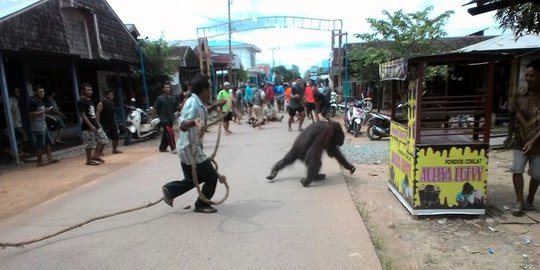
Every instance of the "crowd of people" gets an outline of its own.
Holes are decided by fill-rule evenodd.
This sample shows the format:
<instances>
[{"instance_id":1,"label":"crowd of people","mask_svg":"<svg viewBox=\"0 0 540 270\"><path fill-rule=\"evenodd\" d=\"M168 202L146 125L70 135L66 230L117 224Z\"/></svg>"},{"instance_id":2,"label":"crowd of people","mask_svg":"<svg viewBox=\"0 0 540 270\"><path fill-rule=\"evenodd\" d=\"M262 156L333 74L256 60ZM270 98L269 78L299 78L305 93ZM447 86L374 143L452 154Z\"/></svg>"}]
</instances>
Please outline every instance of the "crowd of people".
<instances>
[{"instance_id":1,"label":"crowd of people","mask_svg":"<svg viewBox=\"0 0 540 270\"><path fill-rule=\"evenodd\" d=\"M13 121L19 156L22 157L29 154L23 151L22 145L30 143L35 151L38 168L61 161L52 155L52 145L57 144L64 144L63 138L63 131L66 127L65 121L66 117L55 99L54 91L47 92L43 86L37 84L33 89L33 94L30 98L27 109L29 120L29 137L23 128L21 109L24 105L20 103L20 92L19 88L13 88L10 93L10 110ZM119 129L115 119L116 109L114 103L114 91L109 90L104 92L104 98L98 102L96 107L92 98L93 93L92 86L88 84L80 84L80 98L77 102L77 108L80 113L81 125L81 138L86 147L86 165L98 165L106 162L100 157L104 155L103 151L109 140L112 140L112 154L118 154L123 152L118 149Z\"/></svg>"},{"instance_id":2,"label":"crowd of people","mask_svg":"<svg viewBox=\"0 0 540 270\"><path fill-rule=\"evenodd\" d=\"M234 87L228 82L224 82L217 96L217 100L226 102L222 110L221 110L224 115L224 128L227 135L232 134L229 122L232 121L239 124L244 117L247 117L247 123L258 129L263 129L263 126L273 121L283 121L284 115L278 116L278 113L285 113L289 115L288 124L288 130L292 131L292 124L298 121L298 131L303 130L304 121L306 116L313 122L328 118L328 111L330 104L332 90L329 86L328 80L317 82L313 80L304 81L300 77L291 83L285 82L272 83L268 82L259 86L251 82Z\"/></svg>"},{"instance_id":3,"label":"crowd of people","mask_svg":"<svg viewBox=\"0 0 540 270\"><path fill-rule=\"evenodd\" d=\"M223 116L223 126L226 136L233 133L230 123L241 124L243 119L256 129L261 129L270 122L282 121L285 115L279 113L288 114L288 129L292 132L292 124L297 122L299 132L303 129L304 120L306 116L314 122L320 119L319 115L326 119L332 90L328 85L328 80L317 82L311 80L305 81L299 78L292 82L265 83L259 86L252 82L242 83L236 87L227 82L220 85L220 89L215 98L219 103L218 110ZM26 136L22 126L20 106L19 102L20 90L16 88L12 89L10 97L11 112L17 140L23 142L31 142L35 150L39 167L60 161L52 157L51 146L55 144L63 144L62 135L65 126L65 117L55 99L55 95L53 91L47 93L43 86L36 85L28 107L30 123L30 137ZM81 122L81 138L86 147L86 165L94 166L104 163L103 150L111 139L112 153L116 154L123 153L118 149L119 143L119 127L115 120L115 92L109 89L102 94L104 98L95 104L92 98L94 92L90 84L80 84L80 99L76 102ZM184 103L191 94L191 88L177 95L173 95L171 84L167 82L162 85L162 93L155 101L150 117L158 116L163 131L159 151L177 154L174 130L173 125L182 109ZM18 155L27 155L20 147ZM42 159L45 154L47 159Z\"/></svg>"}]
</instances>

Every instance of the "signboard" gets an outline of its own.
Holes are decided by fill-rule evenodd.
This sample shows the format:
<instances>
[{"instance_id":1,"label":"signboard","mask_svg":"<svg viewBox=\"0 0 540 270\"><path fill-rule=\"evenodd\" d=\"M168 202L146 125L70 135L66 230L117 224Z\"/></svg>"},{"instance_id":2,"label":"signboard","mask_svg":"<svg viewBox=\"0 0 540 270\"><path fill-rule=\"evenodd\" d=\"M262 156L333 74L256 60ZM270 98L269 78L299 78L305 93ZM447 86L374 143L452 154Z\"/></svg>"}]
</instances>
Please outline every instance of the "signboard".
<instances>
[{"instance_id":1,"label":"signboard","mask_svg":"<svg viewBox=\"0 0 540 270\"><path fill-rule=\"evenodd\" d=\"M389 183L402 197L409 205L413 205L413 199L414 163L415 161L413 153L408 151L410 141L409 140L409 134L407 126L404 126L395 122L391 122L389 160Z\"/></svg>"},{"instance_id":2,"label":"signboard","mask_svg":"<svg viewBox=\"0 0 540 270\"><path fill-rule=\"evenodd\" d=\"M477 146L469 145L464 147L448 146L434 146L419 148L417 153L415 170L415 181L417 185L418 192L415 193L414 208L446 208L451 209L456 208L460 209L467 208L479 208L484 209L488 167L487 149L483 146Z\"/></svg>"}]
</instances>

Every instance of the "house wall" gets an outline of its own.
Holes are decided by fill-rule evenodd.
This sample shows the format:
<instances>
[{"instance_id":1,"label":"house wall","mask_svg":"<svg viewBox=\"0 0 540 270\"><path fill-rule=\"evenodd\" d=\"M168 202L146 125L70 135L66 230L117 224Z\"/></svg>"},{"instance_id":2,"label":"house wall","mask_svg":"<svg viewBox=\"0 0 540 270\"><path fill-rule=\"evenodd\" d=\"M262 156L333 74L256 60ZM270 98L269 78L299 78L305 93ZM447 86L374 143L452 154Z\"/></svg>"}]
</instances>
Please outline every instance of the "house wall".
<instances>
[{"instance_id":1,"label":"house wall","mask_svg":"<svg viewBox=\"0 0 540 270\"><path fill-rule=\"evenodd\" d=\"M244 69L251 68L255 68L256 66L256 52L249 48L243 48L233 47L232 50L233 54L237 55L240 59ZM229 51L228 47L211 47L211 50L217 53L225 53L225 54L229 53Z\"/></svg>"}]
</instances>

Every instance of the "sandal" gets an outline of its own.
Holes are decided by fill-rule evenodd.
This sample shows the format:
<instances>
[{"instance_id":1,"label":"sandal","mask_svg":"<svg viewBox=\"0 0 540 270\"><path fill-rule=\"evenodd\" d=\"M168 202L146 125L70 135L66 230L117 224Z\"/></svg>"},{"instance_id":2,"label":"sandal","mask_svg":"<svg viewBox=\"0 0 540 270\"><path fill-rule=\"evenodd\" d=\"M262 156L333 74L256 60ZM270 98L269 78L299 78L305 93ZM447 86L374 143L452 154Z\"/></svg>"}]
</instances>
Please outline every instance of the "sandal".
<instances>
[{"instance_id":1,"label":"sandal","mask_svg":"<svg viewBox=\"0 0 540 270\"><path fill-rule=\"evenodd\" d=\"M94 161L97 161L103 163L105 163L105 159L104 161L103 159L99 157L95 157L91 159Z\"/></svg>"},{"instance_id":2,"label":"sandal","mask_svg":"<svg viewBox=\"0 0 540 270\"><path fill-rule=\"evenodd\" d=\"M91 162L87 162L86 165L92 166L96 166L101 164L101 163L93 161L89 161Z\"/></svg>"},{"instance_id":3,"label":"sandal","mask_svg":"<svg viewBox=\"0 0 540 270\"><path fill-rule=\"evenodd\" d=\"M535 210L535 206L533 204L529 204L527 203L522 206L522 210L527 211L533 211Z\"/></svg>"},{"instance_id":4,"label":"sandal","mask_svg":"<svg viewBox=\"0 0 540 270\"><path fill-rule=\"evenodd\" d=\"M196 208L195 207L194 212L202 213L206 213L208 214L212 213L216 213L217 211L218 210L210 206L201 208Z\"/></svg>"}]
</instances>

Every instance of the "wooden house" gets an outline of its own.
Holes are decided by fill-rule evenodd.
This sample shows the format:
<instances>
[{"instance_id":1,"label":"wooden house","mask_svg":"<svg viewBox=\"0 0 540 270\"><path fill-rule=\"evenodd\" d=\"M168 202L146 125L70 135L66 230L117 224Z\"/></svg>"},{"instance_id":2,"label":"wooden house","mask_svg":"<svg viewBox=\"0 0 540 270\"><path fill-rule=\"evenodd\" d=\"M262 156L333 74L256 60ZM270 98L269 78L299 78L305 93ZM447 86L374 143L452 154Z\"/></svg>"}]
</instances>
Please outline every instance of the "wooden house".
<instances>
[{"instance_id":1,"label":"wooden house","mask_svg":"<svg viewBox=\"0 0 540 270\"><path fill-rule=\"evenodd\" d=\"M110 89L115 90L117 94L118 121L125 119L123 105L128 93L134 94L131 72L137 68L139 56L137 39L132 35L136 30L130 32L111 7L105 0L23 0L0 2L0 86L3 103L0 118L0 129L6 130L10 138L14 135L7 99L9 91L14 88L21 89L20 103L24 129L28 132L27 103L32 95L34 85L43 85L46 92L55 92L57 101L66 116L67 129L65 135L77 135L80 128L80 120L77 113L76 102L79 97L79 84L90 83L94 90L94 102L98 101L104 91ZM10 141L12 153L18 153L12 138Z\"/></svg>"}]
</instances>

